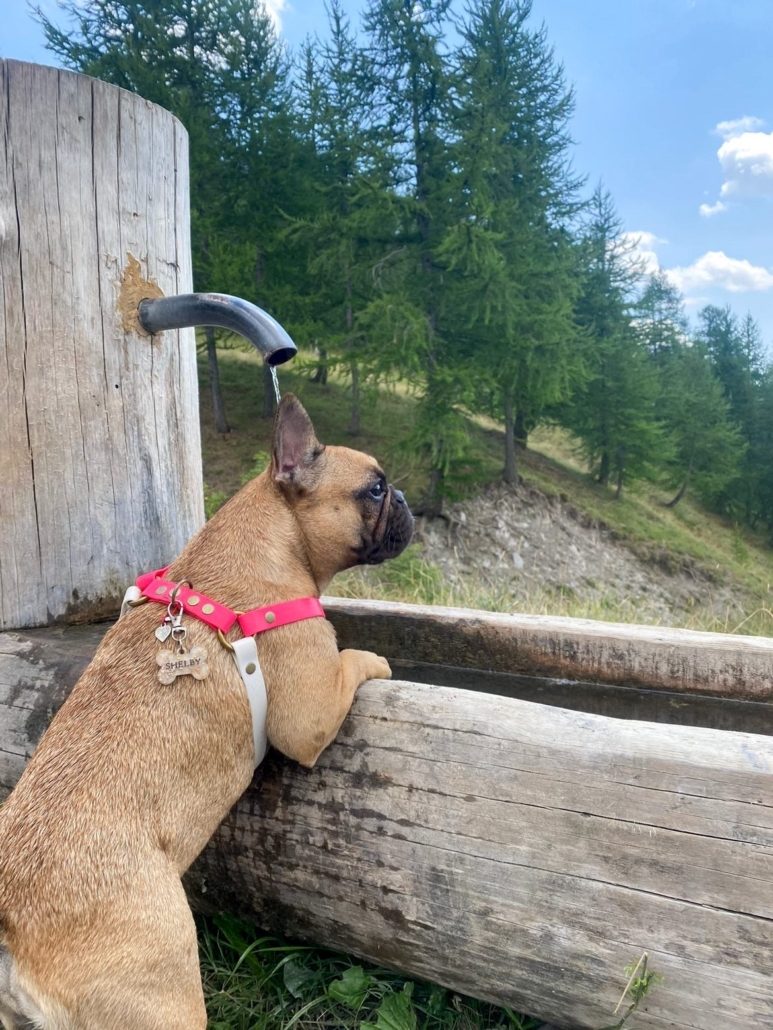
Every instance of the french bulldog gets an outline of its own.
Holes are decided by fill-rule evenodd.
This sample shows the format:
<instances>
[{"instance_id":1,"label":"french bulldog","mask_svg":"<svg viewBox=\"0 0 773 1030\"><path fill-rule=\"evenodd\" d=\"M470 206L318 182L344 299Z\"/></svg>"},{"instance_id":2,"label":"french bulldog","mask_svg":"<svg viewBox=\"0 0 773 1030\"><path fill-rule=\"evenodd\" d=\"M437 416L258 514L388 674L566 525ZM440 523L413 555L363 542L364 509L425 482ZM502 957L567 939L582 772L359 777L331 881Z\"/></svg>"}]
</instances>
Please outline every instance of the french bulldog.
<instances>
[{"instance_id":1,"label":"french bulldog","mask_svg":"<svg viewBox=\"0 0 773 1030\"><path fill-rule=\"evenodd\" d=\"M0 1021L7 1030L34 1027L56 1030L191 1030L207 1026L194 923L180 879L252 778L255 757L250 706L236 665L209 625L186 617L186 643L207 650L206 679L183 676L159 683L155 632L164 609L151 603L131 609L109 630L87 669L50 725L16 787L0 811ZM337 572L356 565L378 563L401 554L412 536L413 518L402 494L392 486L374 458L350 448L320 445L306 411L293 395L283 397L274 422L271 466L234 496L191 540L166 574L239 611L322 593ZM387 660L369 651L338 650L332 625L320 616L277 628L257 638L268 698L266 734L271 745L309 768L333 740L364 680L391 676Z\"/></svg>"}]
</instances>

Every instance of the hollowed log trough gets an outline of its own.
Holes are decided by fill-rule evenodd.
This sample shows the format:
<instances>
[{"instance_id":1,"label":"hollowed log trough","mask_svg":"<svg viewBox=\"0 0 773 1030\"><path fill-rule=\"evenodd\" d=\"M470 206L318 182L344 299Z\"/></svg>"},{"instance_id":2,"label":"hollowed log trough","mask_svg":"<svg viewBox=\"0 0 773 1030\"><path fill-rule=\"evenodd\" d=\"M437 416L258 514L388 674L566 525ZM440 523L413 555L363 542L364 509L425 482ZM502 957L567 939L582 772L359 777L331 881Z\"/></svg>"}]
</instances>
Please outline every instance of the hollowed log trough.
<instances>
[{"instance_id":1,"label":"hollowed log trough","mask_svg":"<svg viewBox=\"0 0 773 1030\"><path fill-rule=\"evenodd\" d=\"M658 974L627 1026L749 1030L773 1026L773 640L529 616L513 616L330 599L326 604L342 645L372 648L391 658L396 680L365 684L335 743L310 772L272 753L187 878L192 902L248 915L267 929L334 947L568 1027L598 1028L615 1026L628 1003L613 1015L628 980L625 970L647 952L649 969ZM10 789L48 721L92 653L105 627L85 626L0 633L0 791Z\"/></svg>"}]
</instances>

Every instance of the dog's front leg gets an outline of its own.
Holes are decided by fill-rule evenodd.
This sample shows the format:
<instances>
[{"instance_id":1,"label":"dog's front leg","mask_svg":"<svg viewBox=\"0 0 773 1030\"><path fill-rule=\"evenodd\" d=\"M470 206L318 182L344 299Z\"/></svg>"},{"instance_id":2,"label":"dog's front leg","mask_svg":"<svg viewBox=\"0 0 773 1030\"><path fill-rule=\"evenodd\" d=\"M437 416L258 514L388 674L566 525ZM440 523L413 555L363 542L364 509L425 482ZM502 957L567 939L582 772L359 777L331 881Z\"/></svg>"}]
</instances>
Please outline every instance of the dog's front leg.
<instances>
[{"instance_id":1,"label":"dog's front leg","mask_svg":"<svg viewBox=\"0 0 773 1030\"><path fill-rule=\"evenodd\" d=\"M387 679L392 676L387 660L369 651L346 649L338 653L335 662L329 662L304 677L305 683L300 684L304 701L303 707L290 709L281 704L269 707L269 738L272 745L304 766L312 767L324 749L332 742L351 707L357 688L368 679Z\"/></svg>"},{"instance_id":2,"label":"dog's front leg","mask_svg":"<svg viewBox=\"0 0 773 1030\"><path fill-rule=\"evenodd\" d=\"M391 679L391 669L386 659L372 652L352 649L345 649L339 653L339 669L336 687L336 704L329 706L327 712L322 713L326 718L326 725L319 728L316 739L297 760L306 767L313 767L323 750L332 742L351 708L355 694L360 685L370 679Z\"/></svg>"}]
</instances>

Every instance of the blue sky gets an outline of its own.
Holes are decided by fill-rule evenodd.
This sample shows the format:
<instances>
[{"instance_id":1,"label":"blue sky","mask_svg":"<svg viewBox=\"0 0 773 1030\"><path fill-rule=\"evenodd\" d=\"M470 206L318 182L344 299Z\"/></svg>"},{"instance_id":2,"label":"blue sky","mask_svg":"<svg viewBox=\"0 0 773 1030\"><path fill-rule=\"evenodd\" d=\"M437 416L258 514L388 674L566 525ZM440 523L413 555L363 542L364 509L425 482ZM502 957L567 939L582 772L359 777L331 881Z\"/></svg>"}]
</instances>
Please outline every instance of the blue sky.
<instances>
[{"instance_id":1,"label":"blue sky","mask_svg":"<svg viewBox=\"0 0 773 1030\"><path fill-rule=\"evenodd\" d=\"M665 269L685 295L689 314L705 303L730 304L740 315L750 311L760 323L767 346L773 348L773 0L534 0L534 20L545 22L550 39L576 91L576 112L573 122L576 170L588 177L589 188L601 179L611 192L627 231L635 235L647 263ZM22 0L0 0L0 55L51 64L41 33ZM268 0L288 45L297 45L308 32L325 32L323 0ZM344 5L355 23L365 0L344 0ZM41 0L45 10L55 12L54 0Z\"/></svg>"}]
</instances>

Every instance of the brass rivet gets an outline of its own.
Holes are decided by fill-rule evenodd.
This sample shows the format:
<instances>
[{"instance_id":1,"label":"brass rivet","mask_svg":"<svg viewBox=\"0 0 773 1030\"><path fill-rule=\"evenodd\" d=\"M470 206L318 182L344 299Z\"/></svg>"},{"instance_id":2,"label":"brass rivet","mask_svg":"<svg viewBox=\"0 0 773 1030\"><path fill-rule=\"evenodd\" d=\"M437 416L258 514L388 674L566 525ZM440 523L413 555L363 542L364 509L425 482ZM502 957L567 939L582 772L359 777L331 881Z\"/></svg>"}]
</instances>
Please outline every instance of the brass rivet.
<instances>
[{"instance_id":1,"label":"brass rivet","mask_svg":"<svg viewBox=\"0 0 773 1030\"><path fill-rule=\"evenodd\" d=\"M166 593L167 589L167 587L162 585L157 588L156 593L158 594L162 594Z\"/></svg>"},{"instance_id":2,"label":"brass rivet","mask_svg":"<svg viewBox=\"0 0 773 1030\"><path fill-rule=\"evenodd\" d=\"M275 613L271 612L267 612L265 615L265 621L268 623L273 623L276 619Z\"/></svg>"},{"instance_id":3,"label":"brass rivet","mask_svg":"<svg viewBox=\"0 0 773 1030\"><path fill-rule=\"evenodd\" d=\"M199 604L200 598L194 595L188 598L186 603L191 606L195 606Z\"/></svg>"},{"instance_id":4,"label":"brass rivet","mask_svg":"<svg viewBox=\"0 0 773 1030\"><path fill-rule=\"evenodd\" d=\"M250 662L245 666L245 671L248 675L252 675L256 671L256 667L255 663Z\"/></svg>"},{"instance_id":5,"label":"brass rivet","mask_svg":"<svg viewBox=\"0 0 773 1030\"><path fill-rule=\"evenodd\" d=\"M208 603L202 606L202 613L208 615L213 613L215 609L214 610L214 605Z\"/></svg>"}]
</instances>

